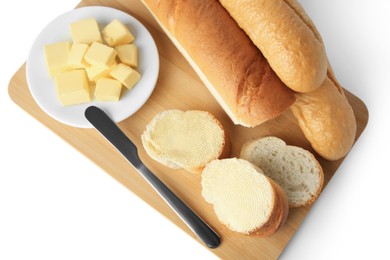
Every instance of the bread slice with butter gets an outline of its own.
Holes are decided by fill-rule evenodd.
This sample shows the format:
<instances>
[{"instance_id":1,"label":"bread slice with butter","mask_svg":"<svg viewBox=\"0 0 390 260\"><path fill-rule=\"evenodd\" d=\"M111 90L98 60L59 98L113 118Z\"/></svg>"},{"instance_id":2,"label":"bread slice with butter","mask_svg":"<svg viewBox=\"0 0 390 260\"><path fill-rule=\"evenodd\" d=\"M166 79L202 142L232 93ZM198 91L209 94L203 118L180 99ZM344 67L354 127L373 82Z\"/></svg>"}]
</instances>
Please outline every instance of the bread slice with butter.
<instances>
[{"instance_id":1,"label":"bread slice with butter","mask_svg":"<svg viewBox=\"0 0 390 260\"><path fill-rule=\"evenodd\" d=\"M297 207L309 205L316 200L320 193L323 185L324 177L323 171L321 166L314 156L310 152L299 147L286 145L284 141L276 137L266 137L249 141L242 146L240 157L251 162L261 168L265 174L276 182L286 191L290 207Z\"/></svg>"},{"instance_id":2,"label":"bread slice with butter","mask_svg":"<svg viewBox=\"0 0 390 260\"><path fill-rule=\"evenodd\" d=\"M230 158L231 159L215 160L209 163L202 172L202 195L207 202L213 204L215 212L220 222L233 231L254 236L263 237L271 235L283 226L288 214L288 201L285 192L278 185L265 175L261 169L248 161L242 159Z\"/></svg>"},{"instance_id":3,"label":"bread slice with butter","mask_svg":"<svg viewBox=\"0 0 390 260\"><path fill-rule=\"evenodd\" d=\"M195 110L184 111L176 110L167 110L156 115L147 126L141 137L143 145L148 155L157 161L173 169L183 168L191 172L200 173L205 166L209 162L215 159L228 157L230 150L230 142L227 133L221 124L214 116L207 112Z\"/></svg>"}]
</instances>

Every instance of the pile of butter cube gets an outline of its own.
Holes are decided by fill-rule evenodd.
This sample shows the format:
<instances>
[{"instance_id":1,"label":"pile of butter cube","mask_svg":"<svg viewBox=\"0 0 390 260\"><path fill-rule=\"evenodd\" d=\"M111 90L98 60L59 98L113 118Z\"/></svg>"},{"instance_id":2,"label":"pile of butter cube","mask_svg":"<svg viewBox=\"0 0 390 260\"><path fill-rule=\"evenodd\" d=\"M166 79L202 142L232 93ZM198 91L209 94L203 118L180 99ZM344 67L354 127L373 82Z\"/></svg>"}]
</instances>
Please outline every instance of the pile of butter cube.
<instances>
[{"instance_id":1,"label":"pile of butter cube","mask_svg":"<svg viewBox=\"0 0 390 260\"><path fill-rule=\"evenodd\" d=\"M93 99L100 101L118 101L121 95L122 85L128 89L132 89L140 79L141 75L136 70L138 63L138 53L137 48L133 43L134 37L125 25L116 19L110 23L100 32L99 25L95 18L88 18L71 23L70 27L73 43L67 42L59 42L45 45L45 56L50 76L55 79L56 92L61 104L64 106L74 105L89 102ZM102 34L103 37L106 44L103 43Z\"/></svg>"}]
</instances>

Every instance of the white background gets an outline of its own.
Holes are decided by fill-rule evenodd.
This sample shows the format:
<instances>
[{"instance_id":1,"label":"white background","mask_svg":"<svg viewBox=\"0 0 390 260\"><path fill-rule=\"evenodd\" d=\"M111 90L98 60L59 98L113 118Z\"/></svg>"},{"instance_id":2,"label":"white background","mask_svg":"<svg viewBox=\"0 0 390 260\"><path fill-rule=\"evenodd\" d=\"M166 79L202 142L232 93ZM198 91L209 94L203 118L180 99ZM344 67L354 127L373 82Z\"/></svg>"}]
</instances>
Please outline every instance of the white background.
<instances>
[{"instance_id":1,"label":"white background","mask_svg":"<svg viewBox=\"0 0 390 260\"><path fill-rule=\"evenodd\" d=\"M25 60L33 40L43 27L58 15L73 8L79 0L63 1L9 1L0 10L1 27L0 48L0 118L0 259L132 259L136 258L189 259L214 259L215 256L110 177L85 157L13 103L8 96L7 89L10 78ZM312 209L282 255L282 259L390 259L388 234L390 230L389 195L390 171L388 165L390 139L389 117L390 111L390 2L386 0L365 1L361 0L301 0L303 5L316 24L326 44L327 52L336 74L342 85L359 97L367 104L370 114L369 122L366 130Z\"/></svg>"}]
</instances>

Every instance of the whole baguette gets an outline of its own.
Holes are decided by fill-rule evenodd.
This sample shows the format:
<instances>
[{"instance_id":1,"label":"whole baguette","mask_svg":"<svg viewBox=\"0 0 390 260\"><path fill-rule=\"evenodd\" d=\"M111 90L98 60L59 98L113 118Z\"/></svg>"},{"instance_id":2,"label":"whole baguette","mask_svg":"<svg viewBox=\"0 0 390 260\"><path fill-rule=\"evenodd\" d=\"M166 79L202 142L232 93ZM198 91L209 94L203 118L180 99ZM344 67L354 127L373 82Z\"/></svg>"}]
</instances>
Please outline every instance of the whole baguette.
<instances>
[{"instance_id":1,"label":"whole baguette","mask_svg":"<svg viewBox=\"0 0 390 260\"><path fill-rule=\"evenodd\" d=\"M320 87L325 78L327 70L327 59L324 45L315 27L298 2L291 0L220 0L221 3L235 20L238 24L247 34L264 55L275 72L279 77L287 86L295 91L303 93L309 93Z\"/></svg>"},{"instance_id":2,"label":"whole baguette","mask_svg":"<svg viewBox=\"0 0 390 260\"><path fill-rule=\"evenodd\" d=\"M294 115L297 119L300 127L316 152L327 160L337 160L345 156L349 151L354 143L356 132L356 121L354 113L340 86L335 79L329 67L329 75L319 89L311 93L296 95L297 99L295 103L291 108Z\"/></svg>"},{"instance_id":3,"label":"whole baguette","mask_svg":"<svg viewBox=\"0 0 390 260\"><path fill-rule=\"evenodd\" d=\"M189 62L213 95L235 124L253 127L277 116L290 107L296 99L293 92L286 87L274 72L262 54L245 33L230 16L217 0L199 1L171 0L143 0L143 2L179 50Z\"/></svg>"},{"instance_id":4,"label":"whole baguette","mask_svg":"<svg viewBox=\"0 0 390 260\"><path fill-rule=\"evenodd\" d=\"M328 60L327 72L327 76L321 87L322 89L310 94L304 95L298 94L296 104L291 108L295 116L298 120L300 126L306 137L312 145L315 151L323 157L329 160L336 160L345 156L349 151L353 145L356 133L356 120L353 111L344 94L342 87L337 81L329 61ZM316 27L301 5L295 0L284 0L294 10L313 32L318 40L323 43L321 36ZM313 111L317 111L318 118L314 118ZM320 111L323 109L327 111Z\"/></svg>"},{"instance_id":5,"label":"whole baguette","mask_svg":"<svg viewBox=\"0 0 390 260\"><path fill-rule=\"evenodd\" d=\"M291 109L298 120L300 126L306 137L318 154L329 160L336 160L342 158L348 153L352 146L356 135L356 121L352 109L344 95L343 89L337 81L328 61L326 78L321 87L322 89L309 94L296 94L297 100ZM300 18L313 33L316 39L323 44L321 36L316 27L301 5L295 0L283 0Z\"/></svg>"}]
</instances>

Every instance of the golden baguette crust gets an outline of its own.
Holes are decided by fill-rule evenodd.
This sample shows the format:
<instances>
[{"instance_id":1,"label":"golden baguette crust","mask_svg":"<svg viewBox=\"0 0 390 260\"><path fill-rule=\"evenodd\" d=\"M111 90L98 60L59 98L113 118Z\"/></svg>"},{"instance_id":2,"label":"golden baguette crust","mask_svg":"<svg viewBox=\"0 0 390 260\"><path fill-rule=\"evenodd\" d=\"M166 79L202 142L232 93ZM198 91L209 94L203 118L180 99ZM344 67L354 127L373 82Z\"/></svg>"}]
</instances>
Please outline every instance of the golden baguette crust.
<instances>
[{"instance_id":1,"label":"golden baguette crust","mask_svg":"<svg viewBox=\"0 0 390 260\"><path fill-rule=\"evenodd\" d=\"M286 4L290 6L290 8L292 8L303 21L312 31L315 35L315 37L323 43L322 37L311 19L307 14L301 4L296 0L284 0Z\"/></svg>"},{"instance_id":2,"label":"golden baguette crust","mask_svg":"<svg viewBox=\"0 0 390 260\"><path fill-rule=\"evenodd\" d=\"M332 95L336 97L333 102L331 98L323 102L331 102L324 106L342 106L338 108L341 109L346 108L342 116L338 118L334 117L333 120L337 120L343 121L346 119L346 123L337 129L335 127L329 128L330 124L325 123L330 120L331 116L328 115L324 117L325 122L322 129L316 132L324 131L328 133L328 137L324 138L311 136L310 129L315 126L311 124L310 118L306 118L307 122L301 122L300 125L307 138L312 144L314 149L325 158L331 160L335 160L345 156L352 146L356 135L356 121L352 110L346 98L345 98L343 90L341 86L337 81L329 61L328 60L327 75L327 81L322 84L332 85L340 95L338 95L334 90L328 88L326 92L327 96ZM303 21L308 25L319 40L323 42L320 34L314 24L306 13L301 5L295 0L283 0L287 3L298 13ZM297 118L299 122L302 118L298 111L303 108L300 101L292 111ZM334 142L327 142L333 138L336 138L335 142L340 141L339 148L335 147ZM312 99L314 100L312 96L308 96L307 100ZM317 107L318 108L325 104L318 104ZM346 140L342 137L349 136ZM321 95L318 93L314 95ZM313 108L316 105L312 105Z\"/></svg>"},{"instance_id":3,"label":"golden baguette crust","mask_svg":"<svg viewBox=\"0 0 390 260\"><path fill-rule=\"evenodd\" d=\"M284 224L287 219L289 210L289 205L287 196L284 190L276 183L272 179L268 178L274 191L275 195L275 200L274 209L267 223L258 229L253 231L248 235L259 237L266 237L271 235L283 227Z\"/></svg>"},{"instance_id":4,"label":"golden baguette crust","mask_svg":"<svg viewBox=\"0 0 390 260\"><path fill-rule=\"evenodd\" d=\"M329 75L319 89L311 93L303 94L297 94L297 100L291 109L299 124L305 136L309 141L316 152L324 158L330 160L337 160L345 156L349 151L354 143L356 132L356 121L354 113L350 105L341 88L335 80L329 68Z\"/></svg>"},{"instance_id":5,"label":"golden baguette crust","mask_svg":"<svg viewBox=\"0 0 390 260\"><path fill-rule=\"evenodd\" d=\"M238 26L217 0L201 1L167 0L142 0L144 4L154 16L179 50L188 60L208 88L230 117L234 123L252 127L260 124L277 116L290 107L295 100L294 93L284 85L271 68L262 54L253 44L247 35Z\"/></svg>"},{"instance_id":6,"label":"golden baguette crust","mask_svg":"<svg viewBox=\"0 0 390 260\"><path fill-rule=\"evenodd\" d=\"M279 77L287 86L295 91L303 93L311 92L318 88L325 79L327 68L327 59L324 45L315 28L301 6L297 2L289 0L220 0L221 3L235 20L242 29L246 32L253 42L260 50L267 59L272 68Z\"/></svg>"},{"instance_id":7,"label":"golden baguette crust","mask_svg":"<svg viewBox=\"0 0 390 260\"><path fill-rule=\"evenodd\" d=\"M315 202L321 193L323 187L324 181L324 174L323 169L319 162L316 160L317 167L320 169L320 186L317 190L316 194L313 195L310 200L309 200L304 204L291 204L290 207L293 208L304 206L306 206L310 205Z\"/></svg>"},{"instance_id":8,"label":"golden baguette crust","mask_svg":"<svg viewBox=\"0 0 390 260\"><path fill-rule=\"evenodd\" d=\"M275 230L275 232L283 227L287 219L289 211L289 207L288 198L286 192L278 185L274 182L271 182L274 186L277 192L279 197L279 201L282 209L282 212L280 217L277 223L278 223L278 225Z\"/></svg>"}]
</instances>

